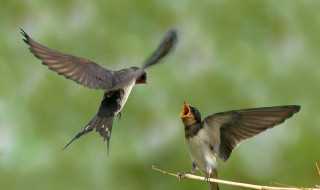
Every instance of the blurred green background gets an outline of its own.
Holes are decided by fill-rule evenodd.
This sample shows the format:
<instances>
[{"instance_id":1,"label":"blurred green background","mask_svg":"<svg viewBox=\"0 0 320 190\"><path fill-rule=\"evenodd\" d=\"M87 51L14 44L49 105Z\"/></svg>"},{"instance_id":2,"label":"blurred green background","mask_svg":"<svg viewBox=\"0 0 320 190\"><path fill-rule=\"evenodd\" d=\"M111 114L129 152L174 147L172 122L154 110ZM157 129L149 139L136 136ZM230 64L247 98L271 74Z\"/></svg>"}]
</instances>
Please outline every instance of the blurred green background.
<instances>
[{"instance_id":1,"label":"blurred green background","mask_svg":"<svg viewBox=\"0 0 320 190\"><path fill-rule=\"evenodd\" d=\"M165 176L150 169L152 165L176 171L190 171L191 163L184 140L183 126L178 116L184 99L199 108L204 115L233 109L290 104L302 105L302 111L283 124L243 143L233 153L228 163L220 163L219 176L224 179L267 185L283 185L310 186L320 182L320 177L316 175L315 162L320 159L319 141L320 81L320 2L315 0L297 1L255 1L224 1L220 0L188 1L155 0L125 1L110 0L104 1L66 0L52 1L28 0L2 0L0 10L0 189L64 190L111 189L121 190L162 189L207 189L207 184L187 180L179 182L173 177ZM131 65L139 66L155 48L166 31L174 26L179 32L179 42L175 51L162 64L149 70L148 84L136 87L128 101L120 120L115 121L111 145L111 154L107 157L105 145L97 133L91 133L75 143L66 151L61 150L65 143L89 121L98 108L103 92L87 89L50 71L31 55L21 38L18 27L23 27L33 38L55 49L89 58L111 69L117 69ZM237 189L221 185L221 189Z\"/></svg>"}]
</instances>

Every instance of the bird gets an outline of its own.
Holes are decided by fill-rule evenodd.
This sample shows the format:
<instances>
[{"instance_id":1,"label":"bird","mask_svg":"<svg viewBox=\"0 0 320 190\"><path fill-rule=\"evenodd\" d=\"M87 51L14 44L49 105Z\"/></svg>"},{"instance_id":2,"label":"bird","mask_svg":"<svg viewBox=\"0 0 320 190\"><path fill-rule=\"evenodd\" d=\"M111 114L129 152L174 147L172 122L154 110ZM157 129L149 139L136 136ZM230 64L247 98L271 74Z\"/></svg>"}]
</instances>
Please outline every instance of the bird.
<instances>
[{"instance_id":1,"label":"bird","mask_svg":"<svg viewBox=\"0 0 320 190\"><path fill-rule=\"evenodd\" d=\"M65 145L63 149L66 149L71 143L88 133L94 130L103 138L104 142L107 142L107 151L109 154L109 147L114 117L121 117L121 112L134 86L138 84L147 84L147 76L146 69L158 63L174 49L178 39L177 31L174 29L169 29L165 34L162 40L154 52L146 59L141 67L132 66L118 70L107 69L91 60L58 51L45 46L34 40L20 27L20 31L23 37L23 41L27 44L32 54L37 58L41 60L42 64L46 66L51 70L62 76L88 88L93 89L103 90L104 94L101 103L97 112L89 122Z\"/></svg>"},{"instance_id":2,"label":"bird","mask_svg":"<svg viewBox=\"0 0 320 190\"><path fill-rule=\"evenodd\" d=\"M300 106L296 105L290 105L269 107L265 107L245 109L235 110L211 114L202 120L200 110L186 102L184 102L180 117L184 125L185 139L192 162L192 168L191 173L194 173L198 170L205 174L206 179L212 178L218 178L217 163L218 158L227 161L233 150L241 142L277 125L282 123L300 110ZM218 190L219 188L218 183L210 183L210 190Z\"/></svg>"}]
</instances>

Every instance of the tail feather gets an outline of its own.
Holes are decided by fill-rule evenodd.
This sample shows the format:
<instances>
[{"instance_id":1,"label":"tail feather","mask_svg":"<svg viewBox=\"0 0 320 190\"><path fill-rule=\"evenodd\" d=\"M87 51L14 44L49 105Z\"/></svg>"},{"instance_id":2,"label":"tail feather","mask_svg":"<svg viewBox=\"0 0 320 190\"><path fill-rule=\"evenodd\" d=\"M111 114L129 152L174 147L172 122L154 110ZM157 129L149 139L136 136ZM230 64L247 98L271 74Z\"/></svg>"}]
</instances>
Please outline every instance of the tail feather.
<instances>
[{"instance_id":1,"label":"tail feather","mask_svg":"<svg viewBox=\"0 0 320 190\"><path fill-rule=\"evenodd\" d=\"M63 149L64 150L76 140L80 138L82 136L92 131L93 129L91 125L87 125L83 130L79 132L65 145Z\"/></svg>"},{"instance_id":2,"label":"tail feather","mask_svg":"<svg viewBox=\"0 0 320 190\"><path fill-rule=\"evenodd\" d=\"M94 129L100 134L107 143L107 151L109 155L109 147L111 135L112 128L113 122L113 118L112 116L108 117L99 117L97 114L86 126L84 129L79 132L64 146L63 150L64 150L76 140L83 136L84 135L90 132Z\"/></svg>"},{"instance_id":3,"label":"tail feather","mask_svg":"<svg viewBox=\"0 0 320 190\"><path fill-rule=\"evenodd\" d=\"M107 154L109 154L109 147L110 143L111 135L112 130L113 122L114 117L110 117L112 116L108 117L105 117L101 118L97 121L96 126L95 128L98 133L103 137L103 139L107 144Z\"/></svg>"},{"instance_id":4,"label":"tail feather","mask_svg":"<svg viewBox=\"0 0 320 190\"><path fill-rule=\"evenodd\" d=\"M210 184L210 188L208 189L213 190L219 190L219 186L218 183L210 183L209 186ZM215 168L209 177L212 178L218 178L218 173L216 169Z\"/></svg>"}]
</instances>

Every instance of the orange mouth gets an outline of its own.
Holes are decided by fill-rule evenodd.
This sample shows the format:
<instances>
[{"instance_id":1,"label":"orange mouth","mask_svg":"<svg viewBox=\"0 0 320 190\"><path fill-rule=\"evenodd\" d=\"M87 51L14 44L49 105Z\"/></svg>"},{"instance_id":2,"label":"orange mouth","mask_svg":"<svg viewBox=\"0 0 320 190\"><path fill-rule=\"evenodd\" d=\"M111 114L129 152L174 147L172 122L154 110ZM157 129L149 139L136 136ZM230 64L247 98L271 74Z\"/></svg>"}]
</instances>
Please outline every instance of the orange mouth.
<instances>
[{"instance_id":1,"label":"orange mouth","mask_svg":"<svg viewBox=\"0 0 320 190\"><path fill-rule=\"evenodd\" d=\"M180 114L180 118L183 118L181 119L185 118L192 117L191 108L190 110L190 105L184 101L183 107L181 113Z\"/></svg>"}]
</instances>

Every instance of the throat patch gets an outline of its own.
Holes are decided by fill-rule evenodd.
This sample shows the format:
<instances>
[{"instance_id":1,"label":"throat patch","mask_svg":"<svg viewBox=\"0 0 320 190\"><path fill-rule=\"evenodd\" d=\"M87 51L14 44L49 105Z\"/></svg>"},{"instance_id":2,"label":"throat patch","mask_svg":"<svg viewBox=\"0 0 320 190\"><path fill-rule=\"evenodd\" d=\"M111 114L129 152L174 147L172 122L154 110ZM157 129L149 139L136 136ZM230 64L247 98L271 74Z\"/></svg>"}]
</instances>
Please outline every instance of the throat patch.
<instances>
[{"instance_id":1,"label":"throat patch","mask_svg":"<svg viewBox=\"0 0 320 190\"><path fill-rule=\"evenodd\" d=\"M195 136L196 134L197 136L197 134L201 128L201 124L199 123L195 123L197 124L189 125L185 125L185 138L191 138Z\"/></svg>"}]
</instances>

